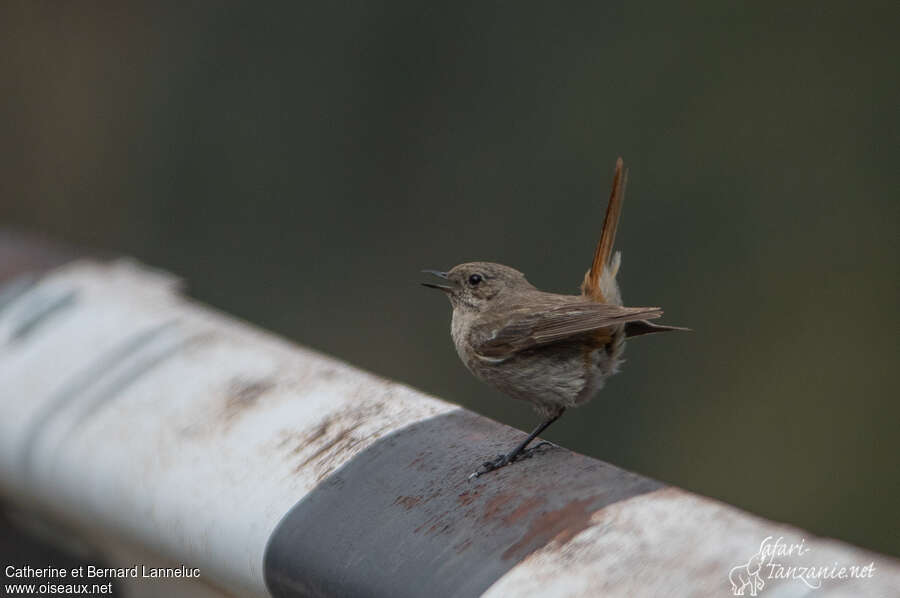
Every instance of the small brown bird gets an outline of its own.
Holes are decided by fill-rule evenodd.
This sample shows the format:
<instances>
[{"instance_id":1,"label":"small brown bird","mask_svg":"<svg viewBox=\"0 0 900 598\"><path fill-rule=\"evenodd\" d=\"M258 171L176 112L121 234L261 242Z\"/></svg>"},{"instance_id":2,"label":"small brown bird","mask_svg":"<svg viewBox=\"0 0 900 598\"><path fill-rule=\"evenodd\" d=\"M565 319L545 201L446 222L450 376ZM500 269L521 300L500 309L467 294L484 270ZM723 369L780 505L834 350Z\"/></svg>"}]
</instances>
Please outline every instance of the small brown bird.
<instances>
[{"instance_id":1,"label":"small brown bird","mask_svg":"<svg viewBox=\"0 0 900 598\"><path fill-rule=\"evenodd\" d=\"M592 263L582 282L580 296L542 292L529 283L521 272L498 263L474 262L457 265L447 272L424 270L446 280L447 284L421 283L446 293L453 308L451 334L458 354L465 365L475 376L514 398L530 401L545 420L511 451L483 464L471 477L477 477L530 454L525 447L568 409L588 402L598 394L606 379L617 371L622 358L626 338L651 333L688 329L650 323L664 313L657 307L623 307L616 276L621 260L620 252L612 252L627 180L627 173L619 157L601 235Z\"/></svg>"}]
</instances>

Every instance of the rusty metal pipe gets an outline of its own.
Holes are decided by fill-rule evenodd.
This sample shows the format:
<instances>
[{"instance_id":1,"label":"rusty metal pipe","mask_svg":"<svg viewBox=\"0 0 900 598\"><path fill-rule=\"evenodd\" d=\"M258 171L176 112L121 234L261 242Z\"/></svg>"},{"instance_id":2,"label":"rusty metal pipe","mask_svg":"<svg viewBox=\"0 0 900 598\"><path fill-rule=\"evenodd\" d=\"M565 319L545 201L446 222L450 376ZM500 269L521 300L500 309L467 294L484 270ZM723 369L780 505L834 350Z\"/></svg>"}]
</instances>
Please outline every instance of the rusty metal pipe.
<instances>
[{"instance_id":1,"label":"rusty metal pipe","mask_svg":"<svg viewBox=\"0 0 900 598\"><path fill-rule=\"evenodd\" d=\"M158 560L200 569L205 595L274 596L587 596L726 595L764 578L766 538L804 544L809 552L794 564L874 565L872 577L824 580L816 595L888 595L900 585L900 567L895 560L748 515L734 508L557 447L472 482L466 480L473 462L503 450L523 433L407 387L358 370L335 359L292 344L180 296L176 278L129 261L70 260L71 255L11 235L0 235L0 490L7 500L33 508L75 529L88 542L108 554L155 555ZM803 594L809 587L796 579L768 579L764 588L781 596ZM166 595L190 594L185 583L166 586Z\"/></svg>"}]
</instances>

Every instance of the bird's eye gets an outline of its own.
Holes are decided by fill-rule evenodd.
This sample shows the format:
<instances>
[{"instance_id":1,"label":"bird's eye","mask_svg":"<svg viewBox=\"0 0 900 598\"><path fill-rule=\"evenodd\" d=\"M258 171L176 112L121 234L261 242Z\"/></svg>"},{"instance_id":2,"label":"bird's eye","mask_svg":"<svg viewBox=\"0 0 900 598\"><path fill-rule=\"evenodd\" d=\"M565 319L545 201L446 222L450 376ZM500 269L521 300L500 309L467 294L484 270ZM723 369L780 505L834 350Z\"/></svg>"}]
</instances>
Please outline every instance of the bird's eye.
<instances>
[{"instance_id":1,"label":"bird's eye","mask_svg":"<svg viewBox=\"0 0 900 598\"><path fill-rule=\"evenodd\" d=\"M477 286L483 279L481 275L476 273L477 274L473 274L469 277L468 281L471 286Z\"/></svg>"}]
</instances>

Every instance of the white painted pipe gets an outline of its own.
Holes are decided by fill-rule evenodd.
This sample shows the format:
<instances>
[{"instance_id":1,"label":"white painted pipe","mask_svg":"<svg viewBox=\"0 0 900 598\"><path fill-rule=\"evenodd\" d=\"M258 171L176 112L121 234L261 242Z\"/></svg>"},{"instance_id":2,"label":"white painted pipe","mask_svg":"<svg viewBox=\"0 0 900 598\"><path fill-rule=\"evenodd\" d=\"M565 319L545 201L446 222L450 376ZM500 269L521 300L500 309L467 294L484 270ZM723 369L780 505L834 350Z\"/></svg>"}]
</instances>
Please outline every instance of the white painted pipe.
<instances>
[{"instance_id":1,"label":"white painted pipe","mask_svg":"<svg viewBox=\"0 0 900 598\"><path fill-rule=\"evenodd\" d=\"M128 262L75 261L40 277L12 279L0 289L0 492L14 503L35 508L76 529L120 567L165 565L199 571L199 579L142 580L130 586L143 595L295 596L299 595L578 596L730 595L739 589L769 596L897 596L900 568L894 559L750 516L739 510L557 448L469 483L467 473L522 433L281 339L181 297L174 277ZM856 566L854 577L821 574L799 580L797 570L780 579L769 574L779 563L785 567ZM802 542L803 554L766 554Z\"/></svg>"}]
</instances>

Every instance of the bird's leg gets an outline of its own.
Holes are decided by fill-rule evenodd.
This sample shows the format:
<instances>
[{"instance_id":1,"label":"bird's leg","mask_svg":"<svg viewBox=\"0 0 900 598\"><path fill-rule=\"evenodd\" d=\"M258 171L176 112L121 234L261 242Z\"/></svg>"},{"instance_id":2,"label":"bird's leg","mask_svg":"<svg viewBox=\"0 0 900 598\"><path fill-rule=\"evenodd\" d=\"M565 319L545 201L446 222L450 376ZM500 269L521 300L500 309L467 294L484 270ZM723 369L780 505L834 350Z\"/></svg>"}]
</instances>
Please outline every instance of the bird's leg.
<instances>
[{"instance_id":1,"label":"bird's leg","mask_svg":"<svg viewBox=\"0 0 900 598\"><path fill-rule=\"evenodd\" d=\"M558 412L550 416L540 424L521 442L509 453L504 455L500 455L494 460L484 462L477 471L470 475L470 479L479 477L479 476L494 470L505 466L522 457L523 452L529 457L531 451L525 451L526 447L540 434L563 414L565 409L561 408Z\"/></svg>"},{"instance_id":2,"label":"bird's leg","mask_svg":"<svg viewBox=\"0 0 900 598\"><path fill-rule=\"evenodd\" d=\"M507 463L510 463L517 459L520 455L533 440L561 416L565 409L561 410L544 421L535 428L529 436L518 445L509 453L505 457Z\"/></svg>"}]
</instances>

